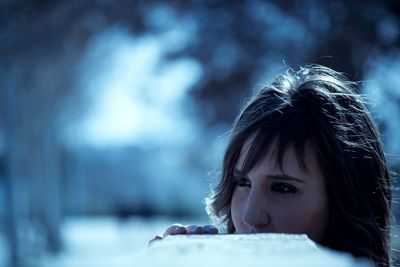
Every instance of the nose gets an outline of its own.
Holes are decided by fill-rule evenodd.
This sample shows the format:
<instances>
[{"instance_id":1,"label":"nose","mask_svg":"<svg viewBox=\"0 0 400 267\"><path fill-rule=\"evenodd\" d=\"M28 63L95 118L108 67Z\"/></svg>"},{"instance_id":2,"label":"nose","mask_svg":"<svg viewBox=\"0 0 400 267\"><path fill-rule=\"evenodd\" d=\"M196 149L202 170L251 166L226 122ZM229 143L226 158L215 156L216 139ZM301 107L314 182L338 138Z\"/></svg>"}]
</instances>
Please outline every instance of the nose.
<instances>
[{"instance_id":1,"label":"nose","mask_svg":"<svg viewBox=\"0 0 400 267\"><path fill-rule=\"evenodd\" d=\"M266 203L265 195L261 192L254 191L249 193L242 220L249 228L251 233L267 232L267 229L271 222L271 218L267 208Z\"/></svg>"}]
</instances>

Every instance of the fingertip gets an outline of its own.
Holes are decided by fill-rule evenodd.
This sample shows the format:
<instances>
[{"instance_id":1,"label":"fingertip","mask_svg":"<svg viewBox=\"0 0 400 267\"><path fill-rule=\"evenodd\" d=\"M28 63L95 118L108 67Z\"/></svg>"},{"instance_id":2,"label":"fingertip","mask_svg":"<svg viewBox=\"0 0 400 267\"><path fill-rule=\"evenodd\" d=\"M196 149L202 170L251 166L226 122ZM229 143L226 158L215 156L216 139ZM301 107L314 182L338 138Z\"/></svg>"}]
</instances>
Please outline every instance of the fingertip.
<instances>
[{"instance_id":1,"label":"fingertip","mask_svg":"<svg viewBox=\"0 0 400 267\"><path fill-rule=\"evenodd\" d=\"M163 236L165 237L169 235L175 235L186 234L187 232L185 227L180 224L174 224L170 226L166 229L166 230Z\"/></svg>"},{"instance_id":2,"label":"fingertip","mask_svg":"<svg viewBox=\"0 0 400 267\"><path fill-rule=\"evenodd\" d=\"M164 238L159 235L156 235L153 239L149 241L148 245L150 246L151 245L156 241L159 241L163 239Z\"/></svg>"},{"instance_id":3,"label":"fingertip","mask_svg":"<svg viewBox=\"0 0 400 267\"><path fill-rule=\"evenodd\" d=\"M206 234L218 234L219 231L218 230L215 226L211 225L206 225L205 227L204 225L204 230Z\"/></svg>"},{"instance_id":4,"label":"fingertip","mask_svg":"<svg viewBox=\"0 0 400 267\"><path fill-rule=\"evenodd\" d=\"M187 234L204 234L205 232L203 227L198 225L192 224L190 225L186 225L185 228L187 232Z\"/></svg>"}]
</instances>

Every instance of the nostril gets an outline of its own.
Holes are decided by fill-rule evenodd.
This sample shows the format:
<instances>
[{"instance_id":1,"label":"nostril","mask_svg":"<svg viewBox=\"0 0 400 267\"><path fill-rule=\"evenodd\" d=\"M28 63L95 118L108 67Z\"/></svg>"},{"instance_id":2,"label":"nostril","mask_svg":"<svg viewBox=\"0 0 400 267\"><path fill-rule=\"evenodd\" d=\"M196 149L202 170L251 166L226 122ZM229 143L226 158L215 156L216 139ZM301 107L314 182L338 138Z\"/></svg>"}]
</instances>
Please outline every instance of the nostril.
<instances>
[{"instance_id":1,"label":"nostril","mask_svg":"<svg viewBox=\"0 0 400 267\"><path fill-rule=\"evenodd\" d=\"M252 233L256 233L265 232L267 227L270 223L270 217L268 213L264 213L259 212L255 213L249 214L247 216L243 217L243 222L247 225L248 225L251 230Z\"/></svg>"},{"instance_id":2,"label":"nostril","mask_svg":"<svg viewBox=\"0 0 400 267\"><path fill-rule=\"evenodd\" d=\"M265 233L269 232L268 229L269 229L268 224L269 223L259 223L250 227L251 230L249 231L252 233Z\"/></svg>"}]
</instances>

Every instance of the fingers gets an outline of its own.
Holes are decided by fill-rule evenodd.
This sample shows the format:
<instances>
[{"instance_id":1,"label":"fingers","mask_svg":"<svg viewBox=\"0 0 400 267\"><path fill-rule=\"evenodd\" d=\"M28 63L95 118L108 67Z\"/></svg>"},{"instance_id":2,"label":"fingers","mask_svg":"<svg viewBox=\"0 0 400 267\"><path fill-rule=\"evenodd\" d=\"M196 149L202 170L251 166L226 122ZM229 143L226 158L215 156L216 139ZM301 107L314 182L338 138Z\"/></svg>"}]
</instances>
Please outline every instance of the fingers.
<instances>
[{"instance_id":1,"label":"fingers","mask_svg":"<svg viewBox=\"0 0 400 267\"><path fill-rule=\"evenodd\" d=\"M152 245L154 243L152 242L158 241L163 239L164 238L158 235L156 236L151 240L149 241L148 246Z\"/></svg>"},{"instance_id":2,"label":"fingers","mask_svg":"<svg viewBox=\"0 0 400 267\"><path fill-rule=\"evenodd\" d=\"M214 234L218 234L218 229L212 225L208 225L202 226L192 224L190 225L185 226L188 235L189 234L210 234L210 235Z\"/></svg>"},{"instance_id":3,"label":"fingers","mask_svg":"<svg viewBox=\"0 0 400 267\"><path fill-rule=\"evenodd\" d=\"M180 224L174 224L170 226L169 226L164 233L163 237L165 237L169 235L175 235L186 234L187 232L186 228L184 227Z\"/></svg>"},{"instance_id":4,"label":"fingers","mask_svg":"<svg viewBox=\"0 0 400 267\"><path fill-rule=\"evenodd\" d=\"M185 226L185 227L187 234L204 234L205 230L204 232L204 227L198 225L192 224L188 225Z\"/></svg>"},{"instance_id":5,"label":"fingers","mask_svg":"<svg viewBox=\"0 0 400 267\"><path fill-rule=\"evenodd\" d=\"M183 235L187 234L192 235L209 234L210 235L214 234L218 234L218 229L212 225L207 225L203 226L192 224L184 226L180 224L173 224L167 228L163 235L164 238L169 235ZM155 240L159 240L163 237L159 237L161 238ZM150 241L151 242L154 240Z\"/></svg>"},{"instance_id":6,"label":"fingers","mask_svg":"<svg viewBox=\"0 0 400 267\"><path fill-rule=\"evenodd\" d=\"M204 228L204 234L218 234L218 229L212 225L205 225Z\"/></svg>"}]
</instances>

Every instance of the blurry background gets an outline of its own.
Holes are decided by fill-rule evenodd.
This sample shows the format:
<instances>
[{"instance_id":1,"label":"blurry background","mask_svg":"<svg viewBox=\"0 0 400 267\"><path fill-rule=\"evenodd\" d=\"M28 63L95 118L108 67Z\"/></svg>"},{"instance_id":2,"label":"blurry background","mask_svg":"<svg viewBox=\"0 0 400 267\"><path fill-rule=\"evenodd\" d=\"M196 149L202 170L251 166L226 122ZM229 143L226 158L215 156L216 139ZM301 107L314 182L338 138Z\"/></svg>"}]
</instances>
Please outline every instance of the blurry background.
<instances>
[{"instance_id":1,"label":"blurry background","mask_svg":"<svg viewBox=\"0 0 400 267\"><path fill-rule=\"evenodd\" d=\"M400 133L400 6L396 0L378 1L313 0L297 1L158 1L99 0L95 1L1 0L0 8L0 266L68 266L106 263L110 266L131 264L133 254L145 248L149 239L163 231L170 222L207 222L203 201L209 189L210 177L217 174L229 128L245 99L289 65L319 63L346 73L350 79L361 81L360 90L366 97L382 131L386 150L393 169L399 171Z\"/></svg>"}]
</instances>

